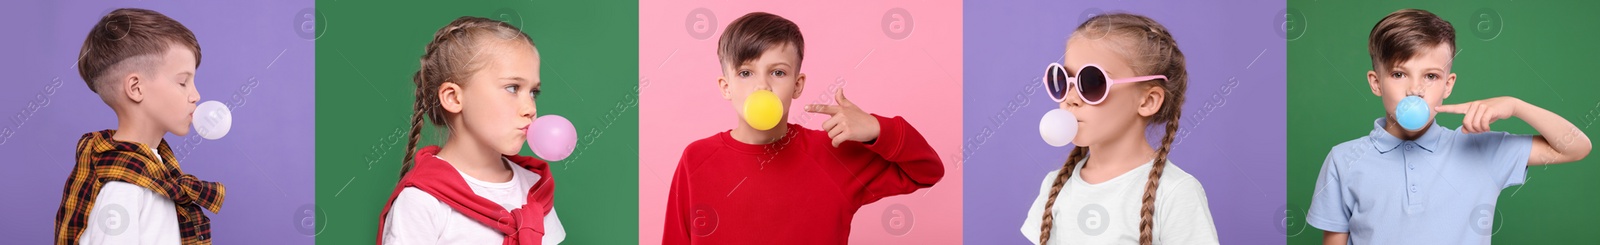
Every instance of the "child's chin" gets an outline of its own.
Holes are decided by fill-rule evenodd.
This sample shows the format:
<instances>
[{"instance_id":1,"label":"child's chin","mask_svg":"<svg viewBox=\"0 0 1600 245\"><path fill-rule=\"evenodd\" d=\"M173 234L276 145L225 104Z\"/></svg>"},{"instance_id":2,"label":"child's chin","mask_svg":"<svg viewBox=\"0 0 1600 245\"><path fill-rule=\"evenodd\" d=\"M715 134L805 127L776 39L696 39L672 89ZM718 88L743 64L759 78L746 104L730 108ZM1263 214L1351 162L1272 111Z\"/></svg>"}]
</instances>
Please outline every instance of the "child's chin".
<instances>
[{"instance_id":1,"label":"child's chin","mask_svg":"<svg viewBox=\"0 0 1600 245\"><path fill-rule=\"evenodd\" d=\"M1094 144L1093 141L1081 139L1082 138L1075 138L1071 143L1076 147L1088 147Z\"/></svg>"},{"instance_id":2,"label":"child's chin","mask_svg":"<svg viewBox=\"0 0 1600 245\"><path fill-rule=\"evenodd\" d=\"M505 146L498 147L496 150L499 154L504 155L518 155L523 146L520 142L517 144L509 144Z\"/></svg>"}]
</instances>

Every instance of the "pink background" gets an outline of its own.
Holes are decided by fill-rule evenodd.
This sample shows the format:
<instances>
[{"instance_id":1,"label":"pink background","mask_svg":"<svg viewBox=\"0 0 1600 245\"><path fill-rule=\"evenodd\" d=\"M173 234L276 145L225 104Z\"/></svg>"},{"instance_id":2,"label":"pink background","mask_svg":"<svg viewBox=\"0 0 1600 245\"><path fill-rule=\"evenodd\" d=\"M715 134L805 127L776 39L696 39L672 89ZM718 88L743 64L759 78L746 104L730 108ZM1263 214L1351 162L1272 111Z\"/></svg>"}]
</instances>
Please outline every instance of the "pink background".
<instances>
[{"instance_id":1,"label":"pink background","mask_svg":"<svg viewBox=\"0 0 1600 245\"><path fill-rule=\"evenodd\" d=\"M674 169L685 145L737 126L736 110L720 96L715 82L721 71L716 55L717 40L726 24L749 12L762 11L777 14L798 23L805 38L806 52L802 70L809 77L802 96L789 106L789 122L815 129L829 116L803 112L803 105L832 99L828 86L844 86L847 97L868 113L904 117L918 129L944 160L947 175L936 186L910 194L887 198L861 208L853 219L850 243L867 244L954 244L962 242L962 171L959 167L962 107L962 26L960 1L823 1L750 3L741 1L643 1L640 5L640 70L641 78L639 206L640 244L658 244L661 238L665 203ZM898 236L885 227L885 211L891 204L904 204L910 212L910 231ZM910 29L885 30L885 15L898 7L910 16ZM694 9L707 8L716 21L702 29L691 29ZM891 20L900 15L889 14Z\"/></svg>"}]
</instances>

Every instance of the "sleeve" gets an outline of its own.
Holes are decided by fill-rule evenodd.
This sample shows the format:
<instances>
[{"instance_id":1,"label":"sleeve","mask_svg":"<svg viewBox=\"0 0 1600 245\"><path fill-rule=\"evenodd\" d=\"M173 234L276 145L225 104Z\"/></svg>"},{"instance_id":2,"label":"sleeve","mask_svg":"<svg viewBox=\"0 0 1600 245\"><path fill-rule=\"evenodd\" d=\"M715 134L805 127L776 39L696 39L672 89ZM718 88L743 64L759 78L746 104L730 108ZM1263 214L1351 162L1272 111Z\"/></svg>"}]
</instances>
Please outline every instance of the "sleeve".
<instances>
[{"instance_id":1,"label":"sleeve","mask_svg":"<svg viewBox=\"0 0 1600 245\"><path fill-rule=\"evenodd\" d=\"M1486 147L1485 151L1493 154L1488 158L1493 160L1491 167L1493 179L1501 182L1502 189L1509 187L1523 184L1526 179L1526 171L1531 153L1533 137L1528 135L1517 135L1504 132L1489 132L1475 135L1476 139Z\"/></svg>"},{"instance_id":2,"label":"sleeve","mask_svg":"<svg viewBox=\"0 0 1600 245\"><path fill-rule=\"evenodd\" d=\"M688 190L689 186L687 166L690 162L688 149L686 149L674 173L667 200L667 206L665 211L662 238L661 244L667 245L684 244L689 244L691 240L690 222L687 217L691 217L689 211L691 201Z\"/></svg>"},{"instance_id":3,"label":"sleeve","mask_svg":"<svg viewBox=\"0 0 1600 245\"><path fill-rule=\"evenodd\" d=\"M1191 177L1175 180L1170 187L1164 184L1159 192L1166 194L1157 198L1159 207L1155 232L1158 237L1154 239L1165 244L1219 244L1218 237L1207 199L1202 185L1197 179Z\"/></svg>"},{"instance_id":4,"label":"sleeve","mask_svg":"<svg viewBox=\"0 0 1600 245\"><path fill-rule=\"evenodd\" d=\"M1351 211L1347 204L1343 184L1340 179L1336 157L1341 148L1335 147L1325 159L1318 177L1310 206L1308 210L1307 219L1308 224L1319 229L1331 232L1348 232Z\"/></svg>"},{"instance_id":5,"label":"sleeve","mask_svg":"<svg viewBox=\"0 0 1600 245\"><path fill-rule=\"evenodd\" d=\"M889 196L908 194L922 188L931 187L943 177L945 169L938 155L921 134L901 117L888 118L875 115L880 125L880 136L869 145L861 145L874 154L857 154L846 149L843 155L853 159L840 159L846 162L863 164L852 166L857 179L864 180L864 189L857 198L859 204L867 204ZM839 146L842 150L849 145L856 145L860 142L848 142Z\"/></svg>"},{"instance_id":6,"label":"sleeve","mask_svg":"<svg viewBox=\"0 0 1600 245\"><path fill-rule=\"evenodd\" d=\"M541 244L558 244L562 242L567 235L554 207L553 206L551 212L547 215L544 218L545 233L541 240L542 240Z\"/></svg>"},{"instance_id":7,"label":"sleeve","mask_svg":"<svg viewBox=\"0 0 1600 245\"><path fill-rule=\"evenodd\" d=\"M193 197L195 204L213 213L218 213L225 199L226 188L222 183L202 180L190 174L181 174L172 185L167 186L166 192L176 195L180 193ZM180 188L180 186L188 186L191 188Z\"/></svg>"},{"instance_id":8,"label":"sleeve","mask_svg":"<svg viewBox=\"0 0 1600 245\"><path fill-rule=\"evenodd\" d=\"M154 232L146 232L158 230L154 227L147 227L146 218L154 217L153 208L145 208L145 199L156 194L142 187L121 181L113 181L105 183L95 198L95 203L88 218L88 224L80 235L79 244L145 244L157 241Z\"/></svg>"},{"instance_id":9,"label":"sleeve","mask_svg":"<svg viewBox=\"0 0 1600 245\"><path fill-rule=\"evenodd\" d=\"M384 244L435 244L441 236L443 223L445 215L449 208L428 193L413 187L409 187L402 190L396 197L390 209L384 229Z\"/></svg>"},{"instance_id":10,"label":"sleeve","mask_svg":"<svg viewBox=\"0 0 1600 245\"><path fill-rule=\"evenodd\" d=\"M1029 242L1037 245L1041 234L1041 228L1043 215L1045 211L1044 207L1048 199L1049 193L1055 178L1060 170L1056 170L1045 175L1040 185L1038 195L1027 211L1026 216L1020 231Z\"/></svg>"}]
</instances>

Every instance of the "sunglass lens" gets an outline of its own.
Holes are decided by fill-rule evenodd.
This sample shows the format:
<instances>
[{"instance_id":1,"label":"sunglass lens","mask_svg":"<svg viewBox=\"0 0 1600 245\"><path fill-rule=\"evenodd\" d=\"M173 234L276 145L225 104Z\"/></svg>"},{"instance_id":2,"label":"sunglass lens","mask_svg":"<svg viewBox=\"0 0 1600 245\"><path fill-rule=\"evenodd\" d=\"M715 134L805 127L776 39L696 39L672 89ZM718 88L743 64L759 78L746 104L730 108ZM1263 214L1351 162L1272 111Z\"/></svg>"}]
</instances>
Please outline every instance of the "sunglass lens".
<instances>
[{"instance_id":1,"label":"sunglass lens","mask_svg":"<svg viewBox=\"0 0 1600 245\"><path fill-rule=\"evenodd\" d=\"M1097 102L1104 98L1108 83L1105 73L1099 68L1094 66L1083 67L1078 74L1078 89L1084 100L1090 102Z\"/></svg>"},{"instance_id":2,"label":"sunglass lens","mask_svg":"<svg viewBox=\"0 0 1600 245\"><path fill-rule=\"evenodd\" d=\"M1057 99L1064 99L1068 90L1068 85L1067 76L1064 68L1057 66L1051 66L1047 71L1046 80L1047 78L1047 87L1052 98Z\"/></svg>"}]
</instances>

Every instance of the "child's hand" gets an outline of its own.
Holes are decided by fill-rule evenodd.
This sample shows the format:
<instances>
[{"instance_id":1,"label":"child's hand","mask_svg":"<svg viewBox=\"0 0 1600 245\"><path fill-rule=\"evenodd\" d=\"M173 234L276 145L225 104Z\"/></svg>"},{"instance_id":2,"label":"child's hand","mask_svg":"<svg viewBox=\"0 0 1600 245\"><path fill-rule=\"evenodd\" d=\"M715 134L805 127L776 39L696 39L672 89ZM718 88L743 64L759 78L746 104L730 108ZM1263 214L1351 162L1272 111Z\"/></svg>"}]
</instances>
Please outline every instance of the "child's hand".
<instances>
[{"instance_id":1,"label":"child's hand","mask_svg":"<svg viewBox=\"0 0 1600 245\"><path fill-rule=\"evenodd\" d=\"M1505 119L1515 115L1517 106L1526 103L1519 99L1512 97L1502 96L1459 104L1449 105L1442 105L1436 108L1437 112L1445 113L1464 114L1461 130L1466 133L1481 133L1490 131L1490 124L1498 120Z\"/></svg>"},{"instance_id":2,"label":"child's hand","mask_svg":"<svg viewBox=\"0 0 1600 245\"><path fill-rule=\"evenodd\" d=\"M823 123L822 130L827 132L832 141L833 146L836 147L846 140L862 142L874 141L880 134L880 126L876 117L863 111L853 103L846 99L842 88L836 91L836 103L839 105L812 104L805 107L806 112L818 113L832 116Z\"/></svg>"}]
</instances>

